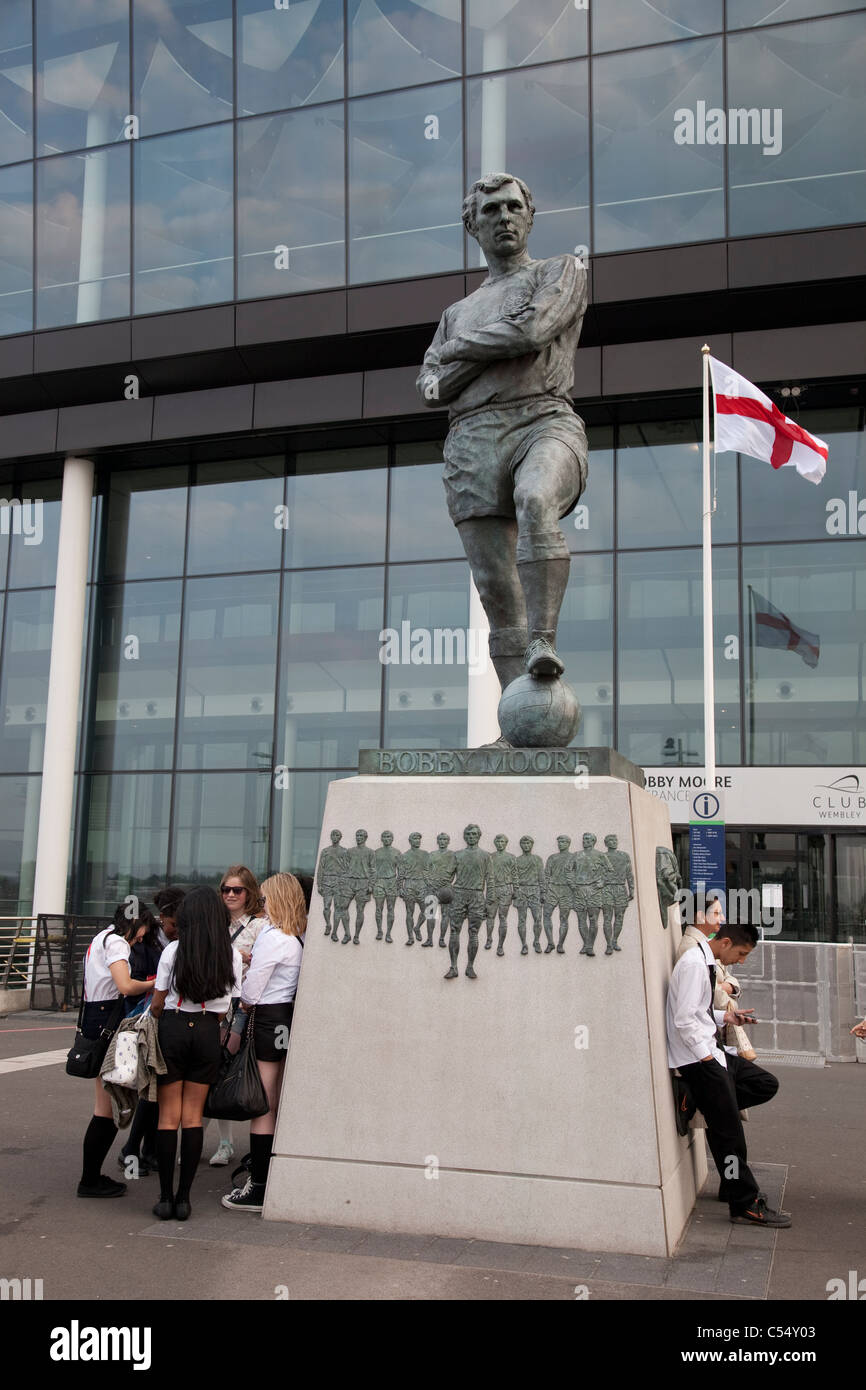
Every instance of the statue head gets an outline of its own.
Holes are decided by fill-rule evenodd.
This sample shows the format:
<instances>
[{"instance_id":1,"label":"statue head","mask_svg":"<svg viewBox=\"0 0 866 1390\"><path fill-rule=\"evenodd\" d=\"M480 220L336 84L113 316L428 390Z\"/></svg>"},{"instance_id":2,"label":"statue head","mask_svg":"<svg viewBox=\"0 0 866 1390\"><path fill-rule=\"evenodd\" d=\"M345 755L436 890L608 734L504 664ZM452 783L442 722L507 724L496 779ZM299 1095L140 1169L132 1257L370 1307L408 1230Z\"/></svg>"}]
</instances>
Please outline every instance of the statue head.
<instances>
[{"instance_id":1,"label":"statue head","mask_svg":"<svg viewBox=\"0 0 866 1390\"><path fill-rule=\"evenodd\" d=\"M330 833L331 845L338 846L342 838L342 832L339 830L332 830Z\"/></svg>"},{"instance_id":2,"label":"statue head","mask_svg":"<svg viewBox=\"0 0 866 1390\"><path fill-rule=\"evenodd\" d=\"M471 847L475 847L478 845L481 835L480 827L473 823L466 826L463 833L466 844Z\"/></svg>"},{"instance_id":3,"label":"statue head","mask_svg":"<svg viewBox=\"0 0 866 1390\"><path fill-rule=\"evenodd\" d=\"M394 837L393 832L386 830L381 833L381 841L384 846L389 848L393 843Z\"/></svg>"},{"instance_id":4,"label":"statue head","mask_svg":"<svg viewBox=\"0 0 866 1390\"><path fill-rule=\"evenodd\" d=\"M668 909L676 902L682 883L677 860L671 848L662 846L656 848L656 876L659 905L661 914L662 924L666 928L668 924Z\"/></svg>"},{"instance_id":5,"label":"statue head","mask_svg":"<svg viewBox=\"0 0 866 1390\"><path fill-rule=\"evenodd\" d=\"M450 836L445 832L440 832L437 836L437 844L442 851L446 850L450 842Z\"/></svg>"},{"instance_id":6,"label":"statue head","mask_svg":"<svg viewBox=\"0 0 866 1390\"><path fill-rule=\"evenodd\" d=\"M557 844L560 852L565 852L570 848L571 842L571 837L564 835L557 836Z\"/></svg>"},{"instance_id":7,"label":"statue head","mask_svg":"<svg viewBox=\"0 0 866 1390\"><path fill-rule=\"evenodd\" d=\"M533 224L535 210L530 191L523 181L506 173L490 173L473 182L463 202L462 218L467 232L477 240L489 262L489 254L506 260L522 255L526 250L529 233Z\"/></svg>"},{"instance_id":8,"label":"statue head","mask_svg":"<svg viewBox=\"0 0 866 1390\"><path fill-rule=\"evenodd\" d=\"M502 834L499 834L494 837L494 844L496 849L501 852L506 849L508 842L508 837Z\"/></svg>"},{"instance_id":9,"label":"statue head","mask_svg":"<svg viewBox=\"0 0 866 1390\"><path fill-rule=\"evenodd\" d=\"M530 853L534 845L534 839L527 835L521 838L519 843L522 851L527 854Z\"/></svg>"},{"instance_id":10,"label":"statue head","mask_svg":"<svg viewBox=\"0 0 866 1390\"><path fill-rule=\"evenodd\" d=\"M362 829L358 829L355 835L357 846L363 846L368 838L368 832Z\"/></svg>"},{"instance_id":11,"label":"statue head","mask_svg":"<svg viewBox=\"0 0 866 1390\"><path fill-rule=\"evenodd\" d=\"M409 842L412 849L417 850L419 847L421 842L422 836L420 832L412 832L409 836Z\"/></svg>"},{"instance_id":12,"label":"statue head","mask_svg":"<svg viewBox=\"0 0 866 1390\"><path fill-rule=\"evenodd\" d=\"M609 851L613 851L617 849L618 845L618 837L614 834L605 835L604 841L605 845Z\"/></svg>"},{"instance_id":13,"label":"statue head","mask_svg":"<svg viewBox=\"0 0 866 1390\"><path fill-rule=\"evenodd\" d=\"M597 841L597 836L590 832L585 832L582 839L584 850L588 850L593 849Z\"/></svg>"}]
</instances>

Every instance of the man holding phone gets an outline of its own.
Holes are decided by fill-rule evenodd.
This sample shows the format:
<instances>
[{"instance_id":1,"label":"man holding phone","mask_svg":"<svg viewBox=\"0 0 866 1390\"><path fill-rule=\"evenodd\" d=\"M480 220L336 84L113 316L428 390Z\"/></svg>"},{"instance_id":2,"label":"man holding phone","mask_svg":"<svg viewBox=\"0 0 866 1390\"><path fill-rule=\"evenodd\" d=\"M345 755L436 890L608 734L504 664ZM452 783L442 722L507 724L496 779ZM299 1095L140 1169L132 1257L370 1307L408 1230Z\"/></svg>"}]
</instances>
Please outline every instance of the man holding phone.
<instances>
[{"instance_id":1,"label":"man holding phone","mask_svg":"<svg viewBox=\"0 0 866 1390\"><path fill-rule=\"evenodd\" d=\"M746 1142L739 1111L743 1108L768 1102L776 1093L779 1083L775 1076L742 1057L723 1051L717 1031L727 1023L741 1024L755 1021L750 1011L713 1009L716 961L728 966L742 963L757 943L758 933L751 925L719 925L718 934L710 940L703 937L677 960L669 985L666 1019L669 1066L676 1068L706 1122L707 1140L720 1176L720 1198L729 1204L731 1222L773 1228L788 1228L792 1223L788 1214L770 1209L748 1165Z\"/></svg>"}]
</instances>

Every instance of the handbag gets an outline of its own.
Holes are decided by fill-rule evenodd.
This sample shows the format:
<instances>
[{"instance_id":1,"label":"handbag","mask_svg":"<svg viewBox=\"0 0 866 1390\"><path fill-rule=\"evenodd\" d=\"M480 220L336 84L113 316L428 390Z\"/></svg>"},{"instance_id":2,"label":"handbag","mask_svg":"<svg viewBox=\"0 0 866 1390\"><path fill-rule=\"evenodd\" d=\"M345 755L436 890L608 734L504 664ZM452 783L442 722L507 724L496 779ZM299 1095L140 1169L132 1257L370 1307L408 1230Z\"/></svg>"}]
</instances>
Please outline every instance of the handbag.
<instances>
[{"instance_id":1,"label":"handbag","mask_svg":"<svg viewBox=\"0 0 866 1390\"><path fill-rule=\"evenodd\" d=\"M66 1073L79 1078L92 1079L98 1078L112 1036L120 1020L123 1003L122 995L118 1000L96 1039L88 1039L80 1032L85 1001L84 989L79 1010L75 1039L67 1055Z\"/></svg>"},{"instance_id":2,"label":"handbag","mask_svg":"<svg viewBox=\"0 0 866 1390\"><path fill-rule=\"evenodd\" d=\"M145 1016L142 1014L131 1020L127 1019L122 1021L117 1030L115 1041L114 1066L107 1071L100 1073L104 1085L110 1084L129 1089L135 1089L138 1076L139 1044L139 1034L137 1028L138 1018Z\"/></svg>"},{"instance_id":3,"label":"handbag","mask_svg":"<svg viewBox=\"0 0 866 1390\"><path fill-rule=\"evenodd\" d=\"M233 1055L223 1048L220 1074L209 1090L203 1113L208 1118L243 1121L257 1118L267 1113L270 1107L257 1066L253 1036L254 1030L250 1024L254 1019L254 1009L250 1012L245 1039L237 1053Z\"/></svg>"}]
</instances>

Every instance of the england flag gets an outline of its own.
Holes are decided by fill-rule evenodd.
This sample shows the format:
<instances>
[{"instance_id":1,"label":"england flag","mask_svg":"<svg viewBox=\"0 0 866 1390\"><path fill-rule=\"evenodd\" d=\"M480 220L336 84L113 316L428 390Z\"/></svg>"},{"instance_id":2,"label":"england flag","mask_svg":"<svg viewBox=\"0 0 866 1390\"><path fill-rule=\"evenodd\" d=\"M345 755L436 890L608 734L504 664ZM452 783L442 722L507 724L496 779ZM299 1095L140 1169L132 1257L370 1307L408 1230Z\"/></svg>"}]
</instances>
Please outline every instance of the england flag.
<instances>
[{"instance_id":1,"label":"england flag","mask_svg":"<svg viewBox=\"0 0 866 1390\"><path fill-rule=\"evenodd\" d=\"M803 477L817 485L825 475L828 447L824 441L810 434L788 417L757 387L725 364L709 356L712 379L715 414L715 452L736 451L768 462L776 469L785 466L794 466Z\"/></svg>"}]
</instances>

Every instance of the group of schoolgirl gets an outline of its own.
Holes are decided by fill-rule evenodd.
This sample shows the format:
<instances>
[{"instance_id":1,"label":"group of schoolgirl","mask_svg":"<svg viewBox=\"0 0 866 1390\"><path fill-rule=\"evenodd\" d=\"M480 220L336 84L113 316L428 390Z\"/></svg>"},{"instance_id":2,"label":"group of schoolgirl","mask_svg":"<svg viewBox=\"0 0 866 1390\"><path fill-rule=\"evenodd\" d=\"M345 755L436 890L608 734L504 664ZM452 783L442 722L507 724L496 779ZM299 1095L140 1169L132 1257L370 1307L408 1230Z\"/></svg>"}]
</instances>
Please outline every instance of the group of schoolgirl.
<instances>
[{"instance_id":1,"label":"group of schoolgirl","mask_svg":"<svg viewBox=\"0 0 866 1390\"><path fill-rule=\"evenodd\" d=\"M251 1039L269 1111L250 1121L250 1152L248 1181L222 1198L222 1206L235 1210L262 1212L286 1052L302 955L311 882L278 872L259 885L248 867L235 864L222 876L220 887L166 888L154 895L155 914L141 905L132 919L122 904L109 927L95 935L86 957L80 1032L85 1039L96 1039L117 1027L123 1016L148 1010L157 1023L158 1045L167 1070L157 1074L157 1102L139 1099L127 1141L117 1159L127 1176L158 1172L161 1192L152 1212L160 1219L187 1220L191 1212L190 1193L203 1148L203 1114L208 1093L220 1074L224 1048L235 1054L252 1019ZM110 1096L97 1076L93 1116L84 1137L79 1197L104 1198L125 1196L128 1184L108 1177L100 1171L117 1134ZM210 1165L225 1166L233 1155L231 1122L220 1121L220 1141Z\"/></svg>"}]
</instances>

